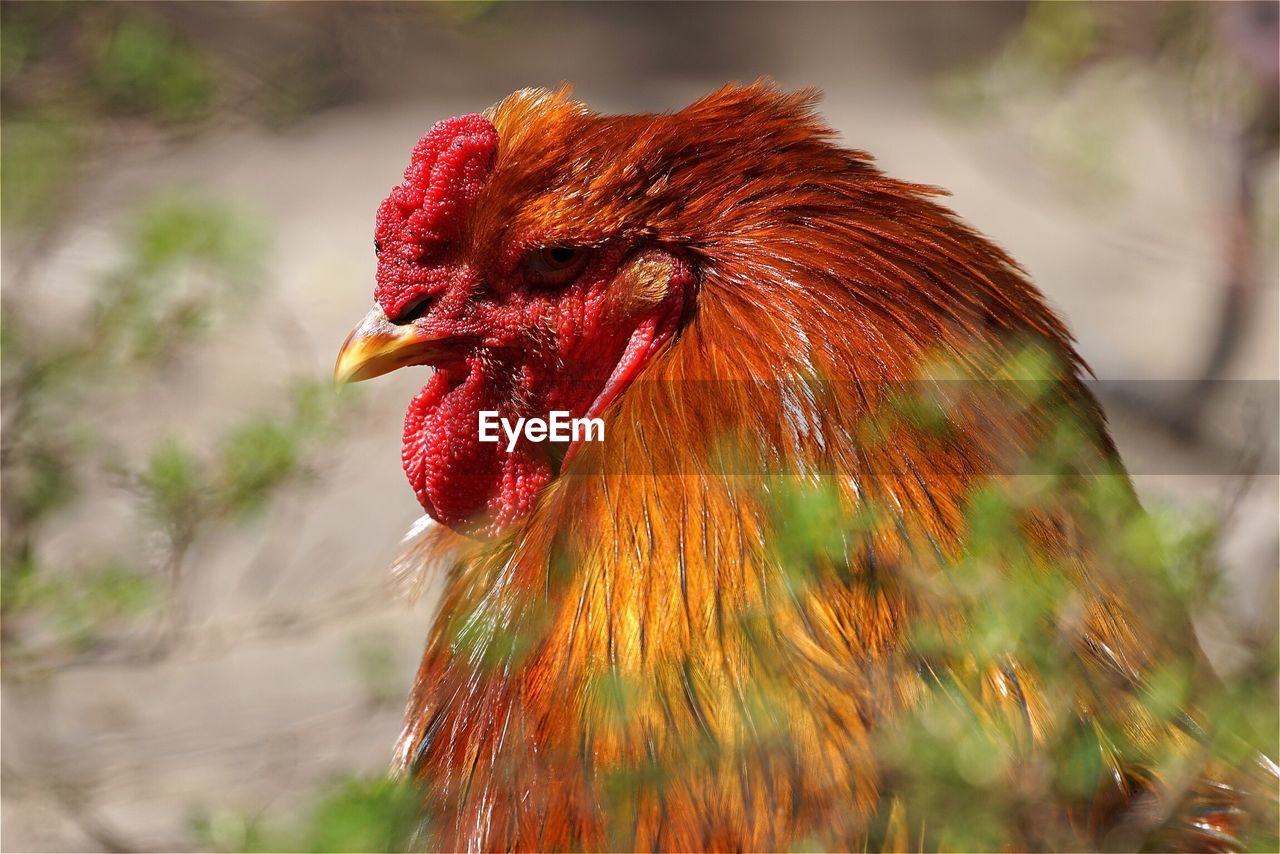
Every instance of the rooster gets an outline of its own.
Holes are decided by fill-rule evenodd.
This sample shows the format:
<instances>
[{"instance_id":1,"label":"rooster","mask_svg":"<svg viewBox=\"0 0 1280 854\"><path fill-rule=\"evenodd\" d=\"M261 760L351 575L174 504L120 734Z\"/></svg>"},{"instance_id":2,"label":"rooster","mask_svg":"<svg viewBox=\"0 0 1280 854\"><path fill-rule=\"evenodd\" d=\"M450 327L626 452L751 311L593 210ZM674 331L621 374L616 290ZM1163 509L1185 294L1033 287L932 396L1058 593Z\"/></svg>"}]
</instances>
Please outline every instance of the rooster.
<instances>
[{"instance_id":1,"label":"rooster","mask_svg":"<svg viewBox=\"0 0 1280 854\"><path fill-rule=\"evenodd\" d=\"M914 802L878 749L944 684L973 717L1027 750L1065 730L1088 733L1099 764L1085 791L1034 796L1052 802L1052 821L1022 820L1005 838L1010 847L1152 844L1229 849L1240 831L1236 789L1208 775L1175 797L1152 769L1167 751L1192 756L1200 724L1188 713L1171 722L1143 710L1140 691L1164 660L1194 660L1193 643L1170 640L1138 585L1102 557L1071 498L1024 510L1014 529L1039 576L1061 582L1072 606L1040 625L1044 646L1065 644L1081 675L1067 697L1056 694L1032 657L982 659L925 650L914 628L923 620L944 638L962 638L968 617L936 595L948 565L966 558L972 539L969 503L987 484L1019 480L1011 463L1053 436L1065 411L1078 426L1092 466L1062 480L1064 491L1087 476L1110 477L1121 508L1136 505L1068 331L1011 257L933 200L941 191L887 177L815 117L813 92L787 93L765 82L724 88L673 114L600 116L562 91L522 90L483 113L439 121L415 146L409 167L375 216L376 305L343 344L335 374L351 382L414 364L435 368L404 419L402 467L432 524L414 545L416 560L445 574L443 597L413 689L395 766L423 787L423 846L444 850L917 848L947 845L949 816ZM560 412L604 422L603 441L485 441L477 428L484 412L514 421ZM835 508L818 527L829 545L804 553L800 583L782 548L795 526L776 506L796 483L821 490ZM1049 357L1034 400L1013 408L988 401L1028 341ZM896 403L904 388L961 389L941 429ZM1131 749L1116 749L1101 722L1119 720Z\"/></svg>"}]
</instances>

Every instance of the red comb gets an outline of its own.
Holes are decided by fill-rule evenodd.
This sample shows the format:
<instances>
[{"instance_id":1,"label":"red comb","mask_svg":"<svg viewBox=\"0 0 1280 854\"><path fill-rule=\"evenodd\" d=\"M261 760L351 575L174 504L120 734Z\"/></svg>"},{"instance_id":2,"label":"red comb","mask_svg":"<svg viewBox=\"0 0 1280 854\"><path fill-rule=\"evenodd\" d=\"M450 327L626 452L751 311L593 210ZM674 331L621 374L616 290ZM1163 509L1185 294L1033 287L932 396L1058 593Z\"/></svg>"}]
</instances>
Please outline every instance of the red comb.
<instances>
[{"instance_id":1,"label":"red comb","mask_svg":"<svg viewBox=\"0 0 1280 854\"><path fill-rule=\"evenodd\" d=\"M441 264L433 263L461 233L463 222L493 167L498 145L498 133L490 121L479 113L442 120L418 141L401 185L395 186L376 212L375 239L379 254L375 296L389 318L394 319L402 307L425 291L432 292L440 287L449 273Z\"/></svg>"}]
</instances>

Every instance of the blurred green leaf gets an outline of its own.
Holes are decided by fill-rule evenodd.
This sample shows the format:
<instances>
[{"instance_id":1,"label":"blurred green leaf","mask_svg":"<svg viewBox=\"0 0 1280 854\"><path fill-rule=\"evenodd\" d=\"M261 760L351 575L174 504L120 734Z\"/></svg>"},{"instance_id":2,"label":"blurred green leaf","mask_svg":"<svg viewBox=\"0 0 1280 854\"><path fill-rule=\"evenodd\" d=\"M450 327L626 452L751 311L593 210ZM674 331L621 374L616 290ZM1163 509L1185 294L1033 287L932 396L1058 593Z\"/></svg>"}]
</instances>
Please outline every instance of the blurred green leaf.
<instances>
[{"instance_id":1,"label":"blurred green leaf","mask_svg":"<svg viewBox=\"0 0 1280 854\"><path fill-rule=\"evenodd\" d=\"M349 781L341 785L324 799L313 815L311 823L302 836L306 850L320 852L397 852L410 850L419 819L421 799L415 786L383 779Z\"/></svg>"},{"instance_id":2,"label":"blurred green leaf","mask_svg":"<svg viewBox=\"0 0 1280 854\"><path fill-rule=\"evenodd\" d=\"M415 785L383 778L352 777L330 785L300 827L279 829L265 826L261 821L233 812L222 812L197 818L193 823L196 834L210 849L226 851L382 852L400 852L414 850L414 842L421 820L421 793Z\"/></svg>"},{"instance_id":3,"label":"blurred green leaf","mask_svg":"<svg viewBox=\"0 0 1280 854\"><path fill-rule=\"evenodd\" d=\"M833 478L822 478L815 482L794 478L776 478L770 484L768 495L771 513L779 522L775 528L778 533L771 545L793 591L799 593L811 584L821 580L819 573L828 567L847 579L849 572L847 561L847 541L851 525L858 523L843 509Z\"/></svg>"},{"instance_id":4,"label":"blurred green leaf","mask_svg":"<svg viewBox=\"0 0 1280 854\"><path fill-rule=\"evenodd\" d=\"M14 479L6 480L5 499L18 505L17 515L29 524L33 524L68 504L75 497L77 490L76 475L70 461L55 447L38 445L24 449L24 464L21 474Z\"/></svg>"},{"instance_id":5,"label":"blurred green leaf","mask_svg":"<svg viewBox=\"0 0 1280 854\"><path fill-rule=\"evenodd\" d=\"M109 562L100 566L70 575L51 575L34 571L18 574L11 571L6 573L5 607L9 609L49 616L61 639L74 645L82 646L90 642L110 623L144 613L153 608L157 600L156 590L150 578L123 563Z\"/></svg>"},{"instance_id":6,"label":"blurred green leaf","mask_svg":"<svg viewBox=\"0 0 1280 854\"><path fill-rule=\"evenodd\" d=\"M200 263L233 280L247 272L258 261L263 249L261 229L252 218L224 203L208 199L176 196L160 196L149 202L136 214L130 237L130 247L138 272L151 275L168 271L183 263Z\"/></svg>"},{"instance_id":7,"label":"blurred green leaf","mask_svg":"<svg viewBox=\"0 0 1280 854\"><path fill-rule=\"evenodd\" d=\"M222 495L229 509L236 513L248 513L261 508L271 492L296 472L299 465L299 439L286 426L263 417L250 421L234 430L223 443L221 455L219 480Z\"/></svg>"},{"instance_id":8,"label":"blurred green leaf","mask_svg":"<svg viewBox=\"0 0 1280 854\"><path fill-rule=\"evenodd\" d=\"M107 103L114 109L139 113L152 113L169 122L187 122L204 117L210 111L217 86L211 68L197 51L180 40L159 21L139 15L132 15L120 21L100 43L95 61L93 82Z\"/></svg>"},{"instance_id":9,"label":"blurred green leaf","mask_svg":"<svg viewBox=\"0 0 1280 854\"><path fill-rule=\"evenodd\" d=\"M1093 4L1079 0L1042 0L1030 4L1022 33L1023 49L1042 67L1052 74L1059 75L1082 61L1096 49L1099 31L1097 12Z\"/></svg>"},{"instance_id":10,"label":"blurred green leaf","mask_svg":"<svg viewBox=\"0 0 1280 854\"><path fill-rule=\"evenodd\" d=\"M0 200L6 228L43 225L54 213L59 192L68 185L76 172L77 161L85 150L84 129L64 112L47 109L22 116L6 118L3 135L0 139Z\"/></svg>"},{"instance_id":11,"label":"blurred green leaf","mask_svg":"<svg viewBox=\"0 0 1280 854\"><path fill-rule=\"evenodd\" d=\"M159 444L152 452L142 476L142 481L150 514L164 528L172 532L189 532L195 527L206 497L210 494L201 463L192 451L177 441L170 439Z\"/></svg>"}]
</instances>

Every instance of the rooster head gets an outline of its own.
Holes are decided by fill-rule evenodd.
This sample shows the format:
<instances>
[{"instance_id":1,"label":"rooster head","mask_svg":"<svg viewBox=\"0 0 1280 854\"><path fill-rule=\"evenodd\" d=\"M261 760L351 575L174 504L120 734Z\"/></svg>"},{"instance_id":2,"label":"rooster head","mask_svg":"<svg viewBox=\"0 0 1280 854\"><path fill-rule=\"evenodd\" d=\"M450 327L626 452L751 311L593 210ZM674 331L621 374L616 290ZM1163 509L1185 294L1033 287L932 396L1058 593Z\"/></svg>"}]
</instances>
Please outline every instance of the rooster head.
<instances>
[{"instance_id":1,"label":"rooster head","mask_svg":"<svg viewBox=\"0 0 1280 854\"><path fill-rule=\"evenodd\" d=\"M794 471L831 468L822 436L845 434L874 413L881 392L919 377L921 365L941 357L985 371L973 353L1002 353L1016 340L1045 341L1059 358L1064 382L1086 399L1077 379L1081 364L1065 328L1008 256L931 199L939 190L886 177L865 154L837 146L834 131L814 114L814 92L790 93L759 83L725 87L673 114L599 115L569 97L567 91L521 90L483 114L442 120L419 141L403 178L377 210L375 307L348 337L337 362L340 379L364 379L410 364L437 368L408 410L403 443L403 466L425 511L454 530L481 536L501 536L529 514L552 480L565 476L654 467L658 442L674 442L671 465L712 456L720 433L747 449L755 439L764 465L776 456ZM605 442L580 454L574 443L481 442L480 414L489 410L511 423L556 412L604 421ZM843 379L847 398L797 410L810 385L825 378Z\"/></svg>"},{"instance_id":2,"label":"rooster head","mask_svg":"<svg viewBox=\"0 0 1280 854\"><path fill-rule=\"evenodd\" d=\"M595 204L601 174L616 168L604 151L568 158L546 140L569 142L588 129L589 114L559 93L523 93L482 114L440 120L417 144L402 182L392 190L377 210L374 245L377 267L374 307L348 336L335 366L338 380L356 381L410 365L430 365L436 370L409 406L404 425L402 465L426 513L453 529L477 536L498 536L531 511L536 497L576 452L574 444L534 443L522 436L509 451L507 437L481 442L479 413L492 410L511 423L561 410L573 417L598 417L677 331L688 309L693 276L679 248L662 242L621 207Z\"/></svg>"}]
</instances>

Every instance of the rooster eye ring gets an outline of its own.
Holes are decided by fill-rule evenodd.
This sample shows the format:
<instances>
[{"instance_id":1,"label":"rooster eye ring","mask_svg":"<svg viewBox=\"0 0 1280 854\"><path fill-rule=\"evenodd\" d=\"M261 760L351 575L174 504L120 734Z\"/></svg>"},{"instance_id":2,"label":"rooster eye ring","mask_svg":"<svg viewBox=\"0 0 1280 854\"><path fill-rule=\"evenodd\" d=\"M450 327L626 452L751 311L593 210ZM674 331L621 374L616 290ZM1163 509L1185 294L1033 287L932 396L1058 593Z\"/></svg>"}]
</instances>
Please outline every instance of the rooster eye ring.
<instances>
[{"instance_id":1,"label":"rooster eye ring","mask_svg":"<svg viewBox=\"0 0 1280 854\"><path fill-rule=\"evenodd\" d=\"M524 259L524 269L526 278L534 284L554 286L568 283L579 274L587 262L589 253L586 248L567 246L550 246L533 250Z\"/></svg>"}]
</instances>

